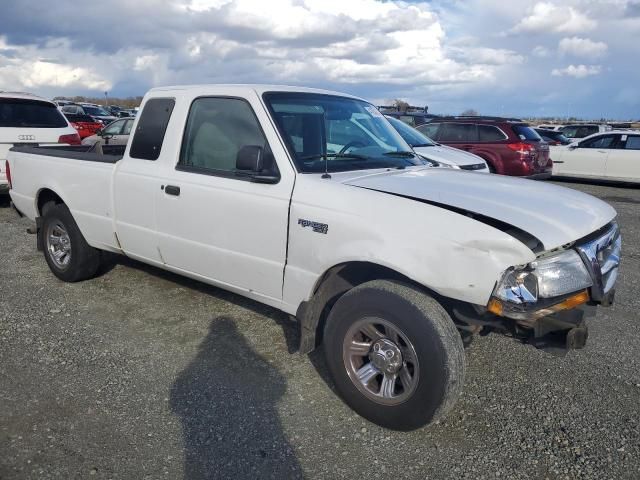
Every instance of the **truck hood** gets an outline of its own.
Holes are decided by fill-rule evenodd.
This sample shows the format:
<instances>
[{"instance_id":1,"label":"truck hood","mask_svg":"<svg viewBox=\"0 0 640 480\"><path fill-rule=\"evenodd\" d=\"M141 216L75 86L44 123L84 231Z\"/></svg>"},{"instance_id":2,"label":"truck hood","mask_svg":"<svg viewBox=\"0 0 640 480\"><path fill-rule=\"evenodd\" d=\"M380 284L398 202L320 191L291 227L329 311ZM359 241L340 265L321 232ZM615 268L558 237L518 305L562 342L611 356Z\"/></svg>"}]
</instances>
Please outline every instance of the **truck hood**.
<instances>
[{"instance_id":1,"label":"truck hood","mask_svg":"<svg viewBox=\"0 0 640 480\"><path fill-rule=\"evenodd\" d=\"M422 147L413 147L414 151L427 158L439 162L452 165L471 165L485 162L482 158L474 154L469 153L459 149L442 145L434 145L436 146Z\"/></svg>"},{"instance_id":2,"label":"truck hood","mask_svg":"<svg viewBox=\"0 0 640 480\"><path fill-rule=\"evenodd\" d=\"M464 171L421 167L400 171L396 170L372 173L355 175L345 175L338 179L344 184L402 196L418 201L423 201L464 210L491 218L516 227L532 235L542 242L544 250L550 250L579 239L599 229L615 218L617 212L606 203L590 195L570 189L536 181L498 175L483 176L482 181L478 181L478 176Z\"/></svg>"}]
</instances>

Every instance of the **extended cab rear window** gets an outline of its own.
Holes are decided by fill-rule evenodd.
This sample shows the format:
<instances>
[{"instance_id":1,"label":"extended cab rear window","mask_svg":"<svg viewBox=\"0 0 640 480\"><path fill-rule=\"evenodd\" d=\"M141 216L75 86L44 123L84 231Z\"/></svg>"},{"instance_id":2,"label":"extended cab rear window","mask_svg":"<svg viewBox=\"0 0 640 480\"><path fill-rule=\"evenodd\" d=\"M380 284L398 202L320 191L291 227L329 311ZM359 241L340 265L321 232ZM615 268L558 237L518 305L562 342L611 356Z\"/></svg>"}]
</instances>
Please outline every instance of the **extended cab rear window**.
<instances>
[{"instance_id":1,"label":"extended cab rear window","mask_svg":"<svg viewBox=\"0 0 640 480\"><path fill-rule=\"evenodd\" d=\"M171 98L154 98L147 101L143 109L133 137L130 152L130 157L139 159L150 160L158 160L168 124L175 104L175 100Z\"/></svg>"},{"instance_id":2,"label":"extended cab rear window","mask_svg":"<svg viewBox=\"0 0 640 480\"><path fill-rule=\"evenodd\" d=\"M61 113L53 103L27 99L0 98L0 127L19 128L63 128L68 126L67 122Z\"/></svg>"}]
</instances>

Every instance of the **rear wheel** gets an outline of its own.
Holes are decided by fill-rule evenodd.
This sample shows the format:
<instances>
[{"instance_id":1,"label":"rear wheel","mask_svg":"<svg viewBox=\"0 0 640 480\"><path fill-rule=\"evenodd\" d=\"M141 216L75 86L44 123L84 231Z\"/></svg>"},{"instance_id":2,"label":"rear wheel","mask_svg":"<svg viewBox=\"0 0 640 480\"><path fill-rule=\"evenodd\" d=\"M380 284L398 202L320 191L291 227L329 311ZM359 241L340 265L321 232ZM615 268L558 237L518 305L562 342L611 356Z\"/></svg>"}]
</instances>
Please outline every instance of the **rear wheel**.
<instances>
[{"instance_id":1,"label":"rear wheel","mask_svg":"<svg viewBox=\"0 0 640 480\"><path fill-rule=\"evenodd\" d=\"M88 245L67 207L62 204L47 204L43 209L43 220L40 232L45 258L52 272L60 279L67 282L75 282L92 278L96 273L100 265L101 256L100 251Z\"/></svg>"},{"instance_id":2,"label":"rear wheel","mask_svg":"<svg viewBox=\"0 0 640 480\"><path fill-rule=\"evenodd\" d=\"M462 388L465 366L462 340L453 322L446 312L434 299L415 287L392 281L372 281L361 285L344 294L334 306L327 320L324 337L326 360L338 391L347 404L364 417L384 427L401 430L415 429L435 420L446 412L455 402Z\"/></svg>"}]
</instances>

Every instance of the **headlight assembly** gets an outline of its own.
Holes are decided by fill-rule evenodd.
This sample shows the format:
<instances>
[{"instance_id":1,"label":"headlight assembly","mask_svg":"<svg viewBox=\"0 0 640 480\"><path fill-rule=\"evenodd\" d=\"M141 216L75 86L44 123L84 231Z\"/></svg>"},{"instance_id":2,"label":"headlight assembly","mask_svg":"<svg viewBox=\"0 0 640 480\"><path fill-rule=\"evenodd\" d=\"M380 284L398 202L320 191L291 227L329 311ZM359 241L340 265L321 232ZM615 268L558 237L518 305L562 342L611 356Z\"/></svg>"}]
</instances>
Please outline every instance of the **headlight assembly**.
<instances>
[{"instance_id":1,"label":"headlight assembly","mask_svg":"<svg viewBox=\"0 0 640 480\"><path fill-rule=\"evenodd\" d=\"M541 298L548 299L565 295L585 289L592 286L592 280L580 256L573 250L568 250L559 254L537 260L524 267L509 270L503 276L494 293L494 297L512 304L519 305L534 304Z\"/></svg>"}]
</instances>

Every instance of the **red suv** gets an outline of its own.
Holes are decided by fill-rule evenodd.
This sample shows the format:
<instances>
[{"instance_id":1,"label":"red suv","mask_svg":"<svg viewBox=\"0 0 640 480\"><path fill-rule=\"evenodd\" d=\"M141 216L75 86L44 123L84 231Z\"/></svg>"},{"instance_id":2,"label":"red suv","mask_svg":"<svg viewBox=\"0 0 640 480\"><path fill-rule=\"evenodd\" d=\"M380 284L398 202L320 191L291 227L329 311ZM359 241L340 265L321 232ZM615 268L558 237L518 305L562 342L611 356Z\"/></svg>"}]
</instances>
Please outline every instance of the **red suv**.
<instances>
[{"instance_id":1,"label":"red suv","mask_svg":"<svg viewBox=\"0 0 640 480\"><path fill-rule=\"evenodd\" d=\"M462 116L458 117L442 117L435 119L428 123L416 127L419 131L438 142L453 147L470 152L483 158L487 163L492 172L505 175L519 176L538 179L550 178L552 169L552 162L549 156L549 147L534 129L521 120L509 118L472 116Z\"/></svg>"}]
</instances>

